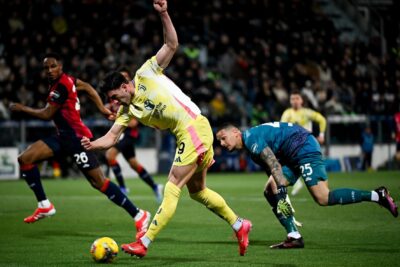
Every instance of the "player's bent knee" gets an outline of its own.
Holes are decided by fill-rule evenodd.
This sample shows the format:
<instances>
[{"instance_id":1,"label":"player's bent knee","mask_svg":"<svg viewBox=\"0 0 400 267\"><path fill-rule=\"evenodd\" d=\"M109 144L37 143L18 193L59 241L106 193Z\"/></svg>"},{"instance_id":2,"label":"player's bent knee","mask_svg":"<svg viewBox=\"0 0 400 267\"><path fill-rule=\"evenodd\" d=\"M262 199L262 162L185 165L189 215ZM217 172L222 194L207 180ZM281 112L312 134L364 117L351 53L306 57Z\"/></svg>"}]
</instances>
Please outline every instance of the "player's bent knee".
<instances>
[{"instance_id":1,"label":"player's bent knee","mask_svg":"<svg viewBox=\"0 0 400 267\"><path fill-rule=\"evenodd\" d=\"M88 180L89 182L93 188L101 191L105 184L105 180L93 178L92 177L88 178Z\"/></svg>"},{"instance_id":2,"label":"player's bent knee","mask_svg":"<svg viewBox=\"0 0 400 267\"><path fill-rule=\"evenodd\" d=\"M22 166L32 164L34 163L30 160L29 159L27 156L26 158L24 154L22 154L18 156L18 162L20 166Z\"/></svg>"},{"instance_id":3,"label":"player's bent knee","mask_svg":"<svg viewBox=\"0 0 400 267\"><path fill-rule=\"evenodd\" d=\"M328 206L328 197L315 197L314 199L316 203L320 206Z\"/></svg>"}]
</instances>

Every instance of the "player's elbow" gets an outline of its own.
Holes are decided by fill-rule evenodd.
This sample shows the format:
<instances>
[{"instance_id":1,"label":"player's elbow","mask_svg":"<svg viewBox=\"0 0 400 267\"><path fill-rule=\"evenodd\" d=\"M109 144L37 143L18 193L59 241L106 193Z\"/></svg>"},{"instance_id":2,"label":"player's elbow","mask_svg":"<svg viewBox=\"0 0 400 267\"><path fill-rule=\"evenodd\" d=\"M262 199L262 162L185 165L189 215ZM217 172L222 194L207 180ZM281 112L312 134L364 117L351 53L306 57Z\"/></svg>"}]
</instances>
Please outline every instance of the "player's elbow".
<instances>
[{"instance_id":1,"label":"player's elbow","mask_svg":"<svg viewBox=\"0 0 400 267\"><path fill-rule=\"evenodd\" d=\"M175 53L178 49L179 45L178 41L171 41L173 42L169 42L166 44L171 52Z\"/></svg>"},{"instance_id":2,"label":"player's elbow","mask_svg":"<svg viewBox=\"0 0 400 267\"><path fill-rule=\"evenodd\" d=\"M42 113L41 119L44 120L48 120L46 121L52 120L53 116L53 114L47 112L43 112L45 113Z\"/></svg>"}]
</instances>

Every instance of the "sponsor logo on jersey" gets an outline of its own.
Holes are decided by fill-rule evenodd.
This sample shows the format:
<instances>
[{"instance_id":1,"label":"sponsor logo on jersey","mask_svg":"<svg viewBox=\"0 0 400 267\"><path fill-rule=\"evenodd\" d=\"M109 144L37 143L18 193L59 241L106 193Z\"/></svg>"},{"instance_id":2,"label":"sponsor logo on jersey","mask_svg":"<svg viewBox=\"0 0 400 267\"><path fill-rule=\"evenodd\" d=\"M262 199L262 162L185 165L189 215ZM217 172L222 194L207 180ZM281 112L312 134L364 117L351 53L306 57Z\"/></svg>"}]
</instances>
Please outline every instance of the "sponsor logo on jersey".
<instances>
[{"instance_id":1,"label":"sponsor logo on jersey","mask_svg":"<svg viewBox=\"0 0 400 267\"><path fill-rule=\"evenodd\" d=\"M161 118L163 115L164 110L166 109L166 105L161 102L155 107L155 109L154 116L158 118Z\"/></svg>"},{"instance_id":2,"label":"sponsor logo on jersey","mask_svg":"<svg viewBox=\"0 0 400 267\"><path fill-rule=\"evenodd\" d=\"M173 161L176 162L182 162L180 156L179 156Z\"/></svg>"}]
</instances>

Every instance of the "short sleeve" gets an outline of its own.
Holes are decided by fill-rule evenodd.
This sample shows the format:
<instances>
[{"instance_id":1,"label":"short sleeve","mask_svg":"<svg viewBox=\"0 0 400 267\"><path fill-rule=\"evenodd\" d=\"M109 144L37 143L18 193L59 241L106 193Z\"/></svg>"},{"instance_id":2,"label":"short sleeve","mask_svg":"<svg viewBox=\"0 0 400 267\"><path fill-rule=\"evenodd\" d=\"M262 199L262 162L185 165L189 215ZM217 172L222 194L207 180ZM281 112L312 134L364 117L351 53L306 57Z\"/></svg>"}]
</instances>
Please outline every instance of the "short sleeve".
<instances>
[{"instance_id":1,"label":"short sleeve","mask_svg":"<svg viewBox=\"0 0 400 267\"><path fill-rule=\"evenodd\" d=\"M127 127L130 120L132 116L130 116L129 111L129 107L121 105L117 113L117 118L115 122L116 124L121 125Z\"/></svg>"},{"instance_id":2,"label":"short sleeve","mask_svg":"<svg viewBox=\"0 0 400 267\"><path fill-rule=\"evenodd\" d=\"M163 68L158 65L156 58L156 56L153 56L153 57L146 61L136 73L136 75L144 77L150 77L148 76L158 75L162 74L163 70Z\"/></svg>"}]
</instances>

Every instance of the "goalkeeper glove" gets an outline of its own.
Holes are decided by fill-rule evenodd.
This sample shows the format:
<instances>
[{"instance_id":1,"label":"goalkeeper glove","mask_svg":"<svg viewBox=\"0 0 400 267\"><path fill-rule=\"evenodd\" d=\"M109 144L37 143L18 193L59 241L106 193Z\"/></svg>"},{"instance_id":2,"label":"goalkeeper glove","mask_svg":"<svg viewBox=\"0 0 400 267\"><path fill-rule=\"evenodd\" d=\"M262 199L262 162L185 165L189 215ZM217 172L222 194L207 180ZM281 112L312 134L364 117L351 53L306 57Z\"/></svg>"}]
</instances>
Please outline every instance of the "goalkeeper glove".
<instances>
[{"instance_id":1,"label":"goalkeeper glove","mask_svg":"<svg viewBox=\"0 0 400 267\"><path fill-rule=\"evenodd\" d=\"M278 192L277 196L278 198L277 209L277 213L280 214L284 215L286 217L293 216L293 209L290 203L286 200L287 194L287 190L285 186L279 186L278 188Z\"/></svg>"}]
</instances>

